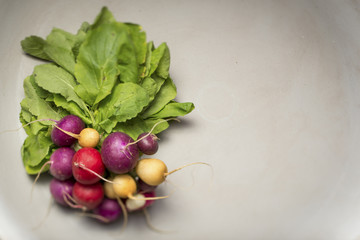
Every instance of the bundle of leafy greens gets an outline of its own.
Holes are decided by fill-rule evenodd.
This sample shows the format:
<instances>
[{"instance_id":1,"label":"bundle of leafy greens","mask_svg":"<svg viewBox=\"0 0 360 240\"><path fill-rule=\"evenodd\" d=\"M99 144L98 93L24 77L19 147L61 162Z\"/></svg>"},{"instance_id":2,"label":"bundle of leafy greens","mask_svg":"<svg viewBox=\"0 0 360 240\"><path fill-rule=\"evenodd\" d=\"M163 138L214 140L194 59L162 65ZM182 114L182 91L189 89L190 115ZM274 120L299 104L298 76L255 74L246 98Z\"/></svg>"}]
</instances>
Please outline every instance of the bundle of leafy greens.
<instances>
[{"instance_id":1,"label":"bundle of leafy greens","mask_svg":"<svg viewBox=\"0 0 360 240\"><path fill-rule=\"evenodd\" d=\"M24 87L25 97L21 103L20 121L23 125L34 122L24 127L27 135L21 150L24 165L28 174L37 174L55 149L50 136L54 121L43 121L43 119L59 120L64 116L71 114L79 116L88 126L96 129L105 137L112 132L117 131L125 132L135 140L141 132L147 132L158 122L166 119L186 115L194 109L193 103L188 102L180 103L174 100L177 93L176 88L169 74L170 60L170 54L167 44L163 43L156 47L152 41L147 42L146 34L138 24L117 22L112 13L104 6L92 25L85 21L75 35L58 28L53 28L50 34L44 39L37 36L30 36L21 41L23 52L47 62L35 66L33 73L24 80ZM164 121L156 126L153 133L156 134L168 128L168 122Z\"/></svg>"}]
</instances>

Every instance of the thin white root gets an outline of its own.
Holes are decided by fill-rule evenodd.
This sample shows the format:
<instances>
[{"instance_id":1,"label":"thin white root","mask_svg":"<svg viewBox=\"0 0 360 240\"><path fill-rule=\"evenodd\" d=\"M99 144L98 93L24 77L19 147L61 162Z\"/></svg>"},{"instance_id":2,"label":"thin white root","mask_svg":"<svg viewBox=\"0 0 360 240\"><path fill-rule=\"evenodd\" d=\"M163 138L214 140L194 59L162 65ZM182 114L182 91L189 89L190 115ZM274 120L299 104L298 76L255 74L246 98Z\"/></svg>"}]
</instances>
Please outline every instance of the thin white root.
<instances>
[{"instance_id":1,"label":"thin white root","mask_svg":"<svg viewBox=\"0 0 360 240\"><path fill-rule=\"evenodd\" d=\"M144 139L150 135L151 135L155 128L155 127L164 122L170 121L173 120L180 122L180 120L176 118L168 118L170 119L165 119L156 123L157 124L154 124L150 131L145 135L139 139L133 142L129 143L125 146L125 148L126 150L128 146L135 144L140 141Z\"/></svg>"},{"instance_id":2,"label":"thin white root","mask_svg":"<svg viewBox=\"0 0 360 240\"><path fill-rule=\"evenodd\" d=\"M88 168L82 164L80 164L76 162L73 164L77 167L79 167L93 174L98 177L104 181L114 184L114 182L107 179L103 177L94 171Z\"/></svg>"},{"instance_id":3,"label":"thin white root","mask_svg":"<svg viewBox=\"0 0 360 240\"><path fill-rule=\"evenodd\" d=\"M78 139L80 136L79 134L75 134L71 132L65 130L59 127L55 124L53 126L55 127L66 134L74 138Z\"/></svg>"},{"instance_id":4,"label":"thin white root","mask_svg":"<svg viewBox=\"0 0 360 240\"><path fill-rule=\"evenodd\" d=\"M80 209L85 212L87 210L85 206L79 205L74 198L67 193L65 192L63 192L63 198L67 205L72 208L76 209Z\"/></svg>"},{"instance_id":5,"label":"thin white root","mask_svg":"<svg viewBox=\"0 0 360 240\"><path fill-rule=\"evenodd\" d=\"M44 223L48 216L49 216L52 205L54 201L54 200L51 196L49 203L46 213L42 220L40 221L38 225L35 226L31 229L35 230L41 227Z\"/></svg>"},{"instance_id":6,"label":"thin white root","mask_svg":"<svg viewBox=\"0 0 360 240\"><path fill-rule=\"evenodd\" d=\"M202 162L195 162L193 163L187 164L181 167L175 169L169 172L164 174L165 178L166 177L171 174L180 170L184 168L192 165L201 164L210 166L212 170L212 166L210 164Z\"/></svg>"},{"instance_id":7,"label":"thin white root","mask_svg":"<svg viewBox=\"0 0 360 240\"><path fill-rule=\"evenodd\" d=\"M164 199L170 197L170 196L172 193L170 194L165 196L155 197L136 197L131 194L127 197L134 200L155 200Z\"/></svg>"},{"instance_id":8,"label":"thin white root","mask_svg":"<svg viewBox=\"0 0 360 240\"><path fill-rule=\"evenodd\" d=\"M150 229L159 233L173 233L177 231L162 230L155 227L151 222L150 215L147 210L147 208L144 208L143 211L145 218L147 224Z\"/></svg>"},{"instance_id":9,"label":"thin white root","mask_svg":"<svg viewBox=\"0 0 360 240\"><path fill-rule=\"evenodd\" d=\"M32 198L35 185L38 180L40 176L40 175L45 167L49 164L51 164L51 161L47 161L47 162L43 164L43 165L39 171L39 172L36 177L32 185L30 196L30 203L32 202Z\"/></svg>"},{"instance_id":10,"label":"thin white root","mask_svg":"<svg viewBox=\"0 0 360 240\"><path fill-rule=\"evenodd\" d=\"M27 123L16 129L12 129L1 131L0 134L6 133L9 132L14 132L18 131L31 124L36 122L47 121L55 122L56 123L57 121L53 119L38 119Z\"/></svg>"},{"instance_id":11,"label":"thin white root","mask_svg":"<svg viewBox=\"0 0 360 240\"><path fill-rule=\"evenodd\" d=\"M120 232L124 231L127 225L128 219L128 214L126 208L124 204L119 197L116 197L117 200L122 210L123 216L123 225Z\"/></svg>"},{"instance_id":12,"label":"thin white root","mask_svg":"<svg viewBox=\"0 0 360 240\"><path fill-rule=\"evenodd\" d=\"M100 215L96 214L89 213L85 212L80 213L80 216L89 217L99 220L106 223L110 222L110 220Z\"/></svg>"}]
</instances>

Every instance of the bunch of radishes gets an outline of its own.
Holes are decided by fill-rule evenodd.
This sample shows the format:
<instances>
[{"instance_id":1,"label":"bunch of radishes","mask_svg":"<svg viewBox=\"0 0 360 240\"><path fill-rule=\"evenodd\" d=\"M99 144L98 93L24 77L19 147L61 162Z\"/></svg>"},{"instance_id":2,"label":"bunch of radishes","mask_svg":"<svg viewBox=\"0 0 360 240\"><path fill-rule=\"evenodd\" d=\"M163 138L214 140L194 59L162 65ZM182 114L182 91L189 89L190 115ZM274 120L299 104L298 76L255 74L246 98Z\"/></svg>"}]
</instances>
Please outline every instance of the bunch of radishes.
<instances>
[{"instance_id":1,"label":"bunch of radishes","mask_svg":"<svg viewBox=\"0 0 360 240\"><path fill-rule=\"evenodd\" d=\"M85 127L84 122L78 117L74 115L68 115L55 123L51 135L52 141L59 147L52 154L48 163L43 166L50 164L49 172L54 177L50 184L50 191L56 202L62 205L83 210L89 216L93 216L105 222L112 222L122 215L127 216L125 212L143 209L152 204L154 200L167 197L156 197L154 191L156 187L163 182L169 173L166 166L161 160L148 158L138 159L141 154L151 155L157 152L158 148L157 137L150 132L141 134L136 141L126 134L121 132L113 132L102 141L98 132L94 129Z\"/></svg>"}]
</instances>

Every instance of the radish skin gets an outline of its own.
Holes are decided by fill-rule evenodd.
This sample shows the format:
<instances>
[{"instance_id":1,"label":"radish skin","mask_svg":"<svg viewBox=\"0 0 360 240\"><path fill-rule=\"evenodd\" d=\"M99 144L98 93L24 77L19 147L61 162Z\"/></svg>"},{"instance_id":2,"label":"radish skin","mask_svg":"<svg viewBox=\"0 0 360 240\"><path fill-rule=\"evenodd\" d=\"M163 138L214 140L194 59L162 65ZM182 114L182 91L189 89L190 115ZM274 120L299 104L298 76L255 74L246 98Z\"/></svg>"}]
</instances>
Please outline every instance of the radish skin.
<instances>
[{"instance_id":1,"label":"radish skin","mask_svg":"<svg viewBox=\"0 0 360 240\"><path fill-rule=\"evenodd\" d=\"M121 174L123 175L118 175L114 177L113 182L113 189L116 195L121 198L129 198L127 197L134 195L137 189L137 188L135 180L128 174Z\"/></svg>"},{"instance_id":2,"label":"radish skin","mask_svg":"<svg viewBox=\"0 0 360 240\"><path fill-rule=\"evenodd\" d=\"M89 185L85 185L78 182L77 181L74 185L73 189L72 194L76 203L77 204L84 207L88 210L91 210L96 208L102 201L104 197L104 193L102 184L99 182Z\"/></svg>"},{"instance_id":3,"label":"radish skin","mask_svg":"<svg viewBox=\"0 0 360 240\"><path fill-rule=\"evenodd\" d=\"M74 178L79 182L83 184L93 184L99 181L102 176L104 175L105 171L105 167L102 161L101 155L96 149L92 148L82 148L75 153L72 160L72 170Z\"/></svg>"},{"instance_id":4,"label":"radish skin","mask_svg":"<svg viewBox=\"0 0 360 240\"><path fill-rule=\"evenodd\" d=\"M60 130L61 129L70 132L74 134L79 134L81 131L85 126L84 122L78 117L74 115L67 115L57 122L51 133L51 138L52 140L57 146L64 147L70 146L76 142L76 138L67 134Z\"/></svg>"},{"instance_id":5,"label":"radish skin","mask_svg":"<svg viewBox=\"0 0 360 240\"><path fill-rule=\"evenodd\" d=\"M167 173L167 167L164 162L158 159L148 158L144 158L139 161L135 169L136 173L142 181L151 186L156 186L160 184L165 181L165 173Z\"/></svg>"}]
</instances>

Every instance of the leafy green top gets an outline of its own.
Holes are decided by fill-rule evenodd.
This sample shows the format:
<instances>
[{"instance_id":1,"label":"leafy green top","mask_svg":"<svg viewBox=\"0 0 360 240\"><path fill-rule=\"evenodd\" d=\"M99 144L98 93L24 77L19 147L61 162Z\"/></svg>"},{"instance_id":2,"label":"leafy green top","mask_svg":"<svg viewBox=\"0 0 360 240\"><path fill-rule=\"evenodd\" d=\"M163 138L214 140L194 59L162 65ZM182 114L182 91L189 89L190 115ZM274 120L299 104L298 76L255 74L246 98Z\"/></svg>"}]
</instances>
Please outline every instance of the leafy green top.
<instances>
[{"instance_id":1,"label":"leafy green top","mask_svg":"<svg viewBox=\"0 0 360 240\"><path fill-rule=\"evenodd\" d=\"M21 103L20 121L25 124L35 120L44 119L60 120L64 115L73 114L79 116L88 126L96 129L105 137L113 131L123 131L135 139L143 132L149 131L154 124L164 119L186 115L195 108L192 102L179 103L174 100L177 93L176 88L169 74L170 62L170 54L168 46L164 42L155 48L153 42L147 42L145 33L139 25L131 23L125 23L117 22L109 10L104 6L93 24L83 23L77 33L73 34L57 28L53 29L46 39L36 36L30 36L21 41L23 52L47 62L35 67L33 73L24 80L25 97ZM22 147L22 156L24 165L28 174L37 174L42 166L49 158L55 147L50 138L52 123L47 120L26 125L25 130L28 135ZM166 122L162 122L154 130L155 134L165 130L170 125Z\"/></svg>"}]
</instances>

